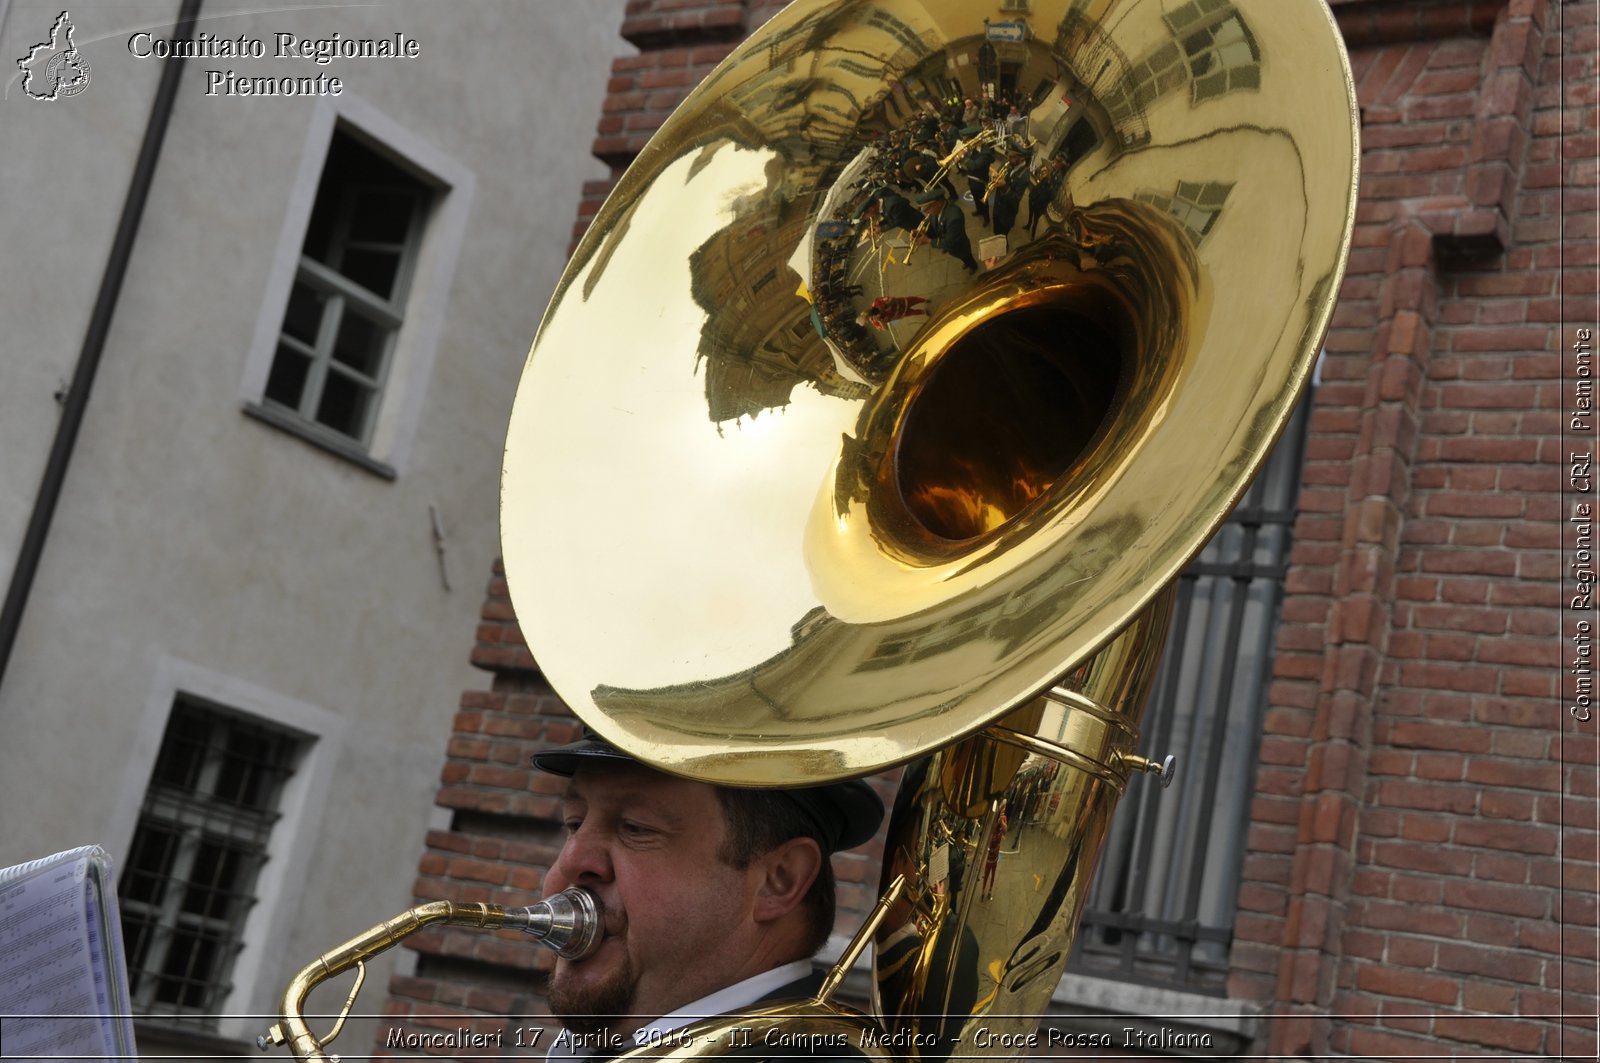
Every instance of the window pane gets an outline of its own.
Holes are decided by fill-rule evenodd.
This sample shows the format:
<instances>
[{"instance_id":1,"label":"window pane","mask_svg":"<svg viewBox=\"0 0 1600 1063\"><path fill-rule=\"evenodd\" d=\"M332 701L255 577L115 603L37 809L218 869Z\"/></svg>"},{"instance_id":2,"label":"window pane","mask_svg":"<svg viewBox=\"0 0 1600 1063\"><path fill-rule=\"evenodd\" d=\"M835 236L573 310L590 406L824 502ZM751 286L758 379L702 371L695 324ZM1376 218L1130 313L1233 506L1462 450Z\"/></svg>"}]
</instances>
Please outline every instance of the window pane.
<instances>
[{"instance_id":1,"label":"window pane","mask_svg":"<svg viewBox=\"0 0 1600 1063\"><path fill-rule=\"evenodd\" d=\"M148 957L151 949L152 941L158 925L155 916L124 907L121 913L126 960L128 965L129 991L136 999L142 998L142 976L149 967Z\"/></svg>"},{"instance_id":2,"label":"window pane","mask_svg":"<svg viewBox=\"0 0 1600 1063\"><path fill-rule=\"evenodd\" d=\"M206 1007L209 988L217 979L216 965L221 953L217 934L200 927L180 925L174 928L155 991L157 1002L196 1011Z\"/></svg>"},{"instance_id":3,"label":"window pane","mask_svg":"<svg viewBox=\"0 0 1600 1063\"><path fill-rule=\"evenodd\" d=\"M1219 44L1217 51L1220 60L1226 67L1242 67L1255 63L1255 57L1249 44L1242 36L1238 36L1233 40Z\"/></svg>"},{"instance_id":4,"label":"window pane","mask_svg":"<svg viewBox=\"0 0 1600 1063\"><path fill-rule=\"evenodd\" d=\"M350 240L396 244L403 244L408 237L414 207L419 197L415 190L397 189L369 189L359 197L352 213L349 234Z\"/></svg>"},{"instance_id":5,"label":"window pane","mask_svg":"<svg viewBox=\"0 0 1600 1063\"><path fill-rule=\"evenodd\" d=\"M175 856L178 834L154 822L143 822L136 832L127 867L124 872L120 890L124 902L135 902L159 905L162 901Z\"/></svg>"},{"instance_id":6,"label":"window pane","mask_svg":"<svg viewBox=\"0 0 1600 1063\"><path fill-rule=\"evenodd\" d=\"M240 851L222 839L203 839L198 846L181 906L183 912L213 919L224 920L229 918L236 891L245 884L247 866Z\"/></svg>"},{"instance_id":7,"label":"window pane","mask_svg":"<svg viewBox=\"0 0 1600 1063\"><path fill-rule=\"evenodd\" d=\"M404 215L408 223L415 204L426 201L430 191L414 175L346 133L337 131L331 141L302 253L328 265L337 262L342 241L349 239L399 241L416 235L407 231L398 239L391 235L399 226L397 202L403 197L409 198ZM357 200L363 205L373 199L371 210L351 211ZM359 200L352 199L359 192Z\"/></svg>"},{"instance_id":8,"label":"window pane","mask_svg":"<svg viewBox=\"0 0 1600 1063\"><path fill-rule=\"evenodd\" d=\"M164 785L191 791L196 787L205 749L209 740L210 728L206 719L176 712L169 724L166 738L158 756L154 772L154 779Z\"/></svg>"},{"instance_id":9,"label":"window pane","mask_svg":"<svg viewBox=\"0 0 1600 1063\"><path fill-rule=\"evenodd\" d=\"M308 356L280 342L269 376L265 392L265 398L293 409L298 409L302 400L311 362Z\"/></svg>"},{"instance_id":10,"label":"window pane","mask_svg":"<svg viewBox=\"0 0 1600 1063\"><path fill-rule=\"evenodd\" d=\"M282 329L282 333L299 340L309 346L314 346L317 340L328 296L302 283L296 283L291 293Z\"/></svg>"},{"instance_id":11,"label":"window pane","mask_svg":"<svg viewBox=\"0 0 1600 1063\"><path fill-rule=\"evenodd\" d=\"M1194 97L1196 101L1208 99L1224 94L1227 90L1227 76L1225 72L1220 73L1197 79L1194 83Z\"/></svg>"},{"instance_id":12,"label":"window pane","mask_svg":"<svg viewBox=\"0 0 1600 1063\"><path fill-rule=\"evenodd\" d=\"M364 249L347 249L342 257L341 272L349 279L385 299L392 297L400 263L400 251Z\"/></svg>"},{"instance_id":13,"label":"window pane","mask_svg":"<svg viewBox=\"0 0 1600 1063\"><path fill-rule=\"evenodd\" d=\"M378 378L386 345L387 331L377 323L348 308L341 321L333 352L334 359L363 375L374 379Z\"/></svg>"},{"instance_id":14,"label":"window pane","mask_svg":"<svg viewBox=\"0 0 1600 1063\"><path fill-rule=\"evenodd\" d=\"M371 388L339 372L328 372L316 416L319 423L358 440L363 436L366 411L372 396Z\"/></svg>"}]
</instances>

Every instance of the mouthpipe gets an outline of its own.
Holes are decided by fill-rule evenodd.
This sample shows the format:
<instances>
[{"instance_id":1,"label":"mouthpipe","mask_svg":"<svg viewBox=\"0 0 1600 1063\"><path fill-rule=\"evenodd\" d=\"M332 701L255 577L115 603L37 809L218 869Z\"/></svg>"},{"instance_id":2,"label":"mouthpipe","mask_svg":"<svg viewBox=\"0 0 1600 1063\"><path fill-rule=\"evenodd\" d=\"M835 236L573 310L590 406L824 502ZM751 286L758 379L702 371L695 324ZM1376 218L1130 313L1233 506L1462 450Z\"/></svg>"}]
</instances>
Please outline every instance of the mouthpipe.
<instances>
[{"instance_id":1,"label":"mouthpipe","mask_svg":"<svg viewBox=\"0 0 1600 1063\"><path fill-rule=\"evenodd\" d=\"M560 955L570 959L580 959L592 953L601 940L603 924L602 908L593 893L578 887L571 887L526 908L506 910L503 925L523 930Z\"/></svg>"}]
</instances>

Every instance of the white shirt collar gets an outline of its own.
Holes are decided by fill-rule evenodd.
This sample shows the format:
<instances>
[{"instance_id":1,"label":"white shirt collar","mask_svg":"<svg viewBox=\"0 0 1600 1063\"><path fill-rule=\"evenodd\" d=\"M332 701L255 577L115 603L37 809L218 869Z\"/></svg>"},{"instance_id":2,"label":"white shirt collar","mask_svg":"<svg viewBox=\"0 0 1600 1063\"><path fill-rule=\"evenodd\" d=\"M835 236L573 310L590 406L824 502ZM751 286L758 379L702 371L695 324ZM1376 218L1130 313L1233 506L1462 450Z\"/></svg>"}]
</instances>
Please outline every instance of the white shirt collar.
<instances>
[{"instance_id":1,"label":"white shirt collar","mask_svg":"<svg viewBox=\"0 0 1600 1063\"><path fill-rule=\"evenodd\" d=\"M636 1046L647 1044L653 1036L657 1037L701 1019L736 1012L746 1008L780 987L811 975L812 967L810 959L800 959L754 976L717 991L657 1019L635 1031L633 1037Z\"/></svg>"}]
</instances>

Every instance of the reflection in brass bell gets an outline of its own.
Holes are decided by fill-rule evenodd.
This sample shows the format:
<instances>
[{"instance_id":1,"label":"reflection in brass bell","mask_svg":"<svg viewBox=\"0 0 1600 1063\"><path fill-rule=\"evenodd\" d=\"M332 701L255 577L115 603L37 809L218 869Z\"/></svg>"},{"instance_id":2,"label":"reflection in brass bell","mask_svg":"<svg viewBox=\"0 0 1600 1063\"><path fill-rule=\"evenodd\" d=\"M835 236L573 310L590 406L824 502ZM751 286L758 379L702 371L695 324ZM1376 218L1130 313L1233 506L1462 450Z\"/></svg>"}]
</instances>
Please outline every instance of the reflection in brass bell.
<instances>
[{"instance_id":1,"label":"reflection in brass bell","mask_svg":"<svg viewBox=\"0 0 1600 1063\"><path fill-rule=\"evenodd\" d=\"M1341 278L1354 210L1355 108L1342 46L1322 0L1035 0L1001 16L962 0L816 0L783 10L694 90L623 177L577 248L528 358L507 436L501 533L507 577L524 634L556 691L601 735L658 766L709 780L764 785L861 775L928 754L1028 701L1130 623L1219 525L1272 444L1307 378Z\"/></svg>"}]
</instances>

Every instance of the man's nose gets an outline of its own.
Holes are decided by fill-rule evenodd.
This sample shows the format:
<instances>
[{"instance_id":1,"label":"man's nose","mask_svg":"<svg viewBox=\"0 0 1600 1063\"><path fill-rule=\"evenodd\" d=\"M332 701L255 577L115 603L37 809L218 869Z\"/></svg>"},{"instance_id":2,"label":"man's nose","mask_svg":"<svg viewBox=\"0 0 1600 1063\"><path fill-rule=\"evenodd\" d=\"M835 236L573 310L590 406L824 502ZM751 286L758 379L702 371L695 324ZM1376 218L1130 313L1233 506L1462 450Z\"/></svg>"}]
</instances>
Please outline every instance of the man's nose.
<instances>
[{"instance_id":1,"label":"man's nose","mask_svg":"<svg viewBox=\"0 0 1600 1063\"><path fill-rule=\"evenodd\" d=\"M553 893L572 885L581 885L609 881L612 876L612 866L609 847L598 830L584 826L568 835L558 856L546 878L546 891Z\"/></svg>"}]
</instances>

